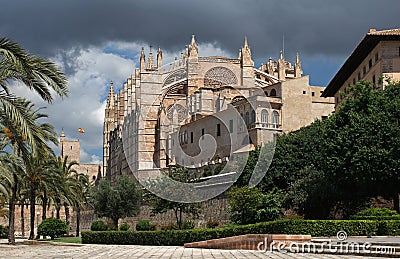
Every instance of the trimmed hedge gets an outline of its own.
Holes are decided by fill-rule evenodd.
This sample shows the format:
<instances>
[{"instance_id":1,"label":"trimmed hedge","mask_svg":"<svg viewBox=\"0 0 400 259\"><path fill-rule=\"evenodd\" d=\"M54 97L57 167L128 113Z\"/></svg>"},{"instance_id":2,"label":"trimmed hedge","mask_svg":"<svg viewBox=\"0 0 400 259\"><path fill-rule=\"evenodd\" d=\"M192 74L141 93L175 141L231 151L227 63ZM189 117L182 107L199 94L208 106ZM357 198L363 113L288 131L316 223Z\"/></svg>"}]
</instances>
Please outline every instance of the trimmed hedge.
<instances>
[{"instance_id":1,"label":"trimmed hedge","mask_svg":"<svg viewBox=\"0 0 400 259\"><path fill-rule=\"evenodd\" d=\"M398 214L395 210L391 210L387 208L370 208L359 212L351 217L351 219L358 220L400 220L400 214Z\"/></svg>"},{"instance_id":2,"label":"trimmed hedge","mask_svg":"<svg viewBox=\"0 0 400 259\"><path fill-rule=\"evenodd\" d=\"M108 227L107 226L104 221L100 220L96 221L93 221L91 224L91 231L106 231Z\"/></svg>"},{"instance_id":3,"label":"trimmed hedge","mask_svg":"<svg viewBox=\"0 0 400 259\"><path fill-rule=\"evenodd\" d=\"M156 229L156 226L153 224L152 224L150 220L140 220L136 225L136 230L139 231L151 231Z\"/></svg>"},{"instance_id":4,"label":"trimmed hedge","mask_svg":"<svg viewBox=\"0 0 400 259\"><path fill-rule=\"evenodd\" d=\"M350 236L354 236L367 235L371 236L376 235L400 235L400 220L389 221L353 220L278 220L280 221L266 222L241 226L236 226L221 228L161 231L131 231L123 232L113 231L91 232L93 231L82 232L82 243L91 244L109 244L144 245L161 245L180 246L186 243L247 234L300 234L316 236L336 236L337 232L343 230Z\"/></svg>"}]
</instances>

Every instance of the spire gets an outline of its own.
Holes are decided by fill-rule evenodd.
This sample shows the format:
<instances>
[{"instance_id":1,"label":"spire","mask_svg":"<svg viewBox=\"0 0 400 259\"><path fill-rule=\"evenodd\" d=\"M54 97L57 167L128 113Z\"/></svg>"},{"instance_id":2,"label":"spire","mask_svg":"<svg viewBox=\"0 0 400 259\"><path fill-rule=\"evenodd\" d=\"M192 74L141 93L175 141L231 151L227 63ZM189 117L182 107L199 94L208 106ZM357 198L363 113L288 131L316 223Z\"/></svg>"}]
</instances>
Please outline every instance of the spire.
<instances>
[{"instance_id":1,"label":"spire","mask_svg":"<svg viewBox=\"0 0 400 259\"><path fill-rule=\"evenodd\" d=\"M66 138L63 127L62 130L60 137L60 142L66 141L65 140Z\"/></svg>"},{"instance_id":2,"label":"spire","mask_svg":"<svg viewBox=\"0 0 400 259\"><path fill-rule=\"evenodd\" d=\"M191 44L190 42L189 49L189 58L192 60L197 61L198 59L198 46L195 39L195 35L192 35Z\"/></svg>"},{"instance_id":3,"label":"spire","mask_svg":"<svg viewBox=\"0 0 400 259\"><path fill-rule=\"evenodd\" d=\"M241 60L242 58L242 51L243 50L239 49L238 60Z\"/></svg>"},{"instance_id":4,"label":"spire","mask_svg":"<svg viewBox=\"0 0 400 259\"><path fill-rule=\"evenodd\" d=\"M195 39L195 35L192 35L191 42L190 46L191 45L192 46L196 45L197 47L197 44Z\"/></svg>"},{"instance_id":5,"label":"spire","mask_svg":"<svg viewBox=\"0 0 400 259\"><path fill-rule=\"evenodd\" d=\"M157 68L160 70L162 66L162 52L160 47L159 46L157 53Z\"/></svg>"},{"instance_id":6,"label":"spire","mask_svg":"<svg viewBox=\"0 0 400 259\"><path fill-rule=\"evenodd\" d=\"M296 55L295 68L295 78L298 78L302 76L302 72L301 63L299 56L299 54L297 51Z\"/></svg>"},{"instance_id":7,"label":"spire","mask_svg":"<svg viewBox=\"0 0 400 259\"><path fill-rule=\"evenodd\" d=\"M286 79L285 64L283 55L283 51L280 51L280 59L279 57L277 68L278 66L278 78L282 81L284 81Z\"/></svg>"},{"instance_id":8,"label":"spire","mask_svg":"<svg viewBox=\"0 0 400 259\"><path fill-rule=\"evenodd\" d=\"M142 47L140 59L140 70L143 71L145 70L145 58L144 47Z\"/></svg>"},{"instance_id":9,"label":"spire","mask_svg":"<svg viewBox=\"0 0 400 259\"><path fill-rule=\"evenodd\" d=\"M107 108L110 108L114 106L114 105L115 99L114 101L115 96L114 92L113 83L114 82L110 81L110 89L107 102Z\"/></svg>"},{"instance_id":10,"label":"spire","mask_svg":"<svg viewBox=\"0 0 400 259\"><path fill-rule=\"evenodd\" d=\"M247 48L245 47L249 48L248 43L247 36L245 36L244 43L244 48Z\"/></svg>"},{"instance_id":11,"label":"spire","mask_svg":"<svg viewBox=\"0 0 400 259\"><path fill-rule=\"evenodd\" d=\"M152 51L152 46L150 46L149 58L148 59L147 69L151 70L154 69L154 61Z\"/></svg>"},{"instance_id":12,"label":"spire","mask_svg":"<svg viewBox=\"0 0 400 259\"><path fill-rule=\"evenodd\" d=\"M250 48L248 44L247 35L244 40L244 45L241 49L241 64L243 68L245 66L250 67L254 67L254 63L251 56L251 52Z\"/></svg>"}]
</instances>

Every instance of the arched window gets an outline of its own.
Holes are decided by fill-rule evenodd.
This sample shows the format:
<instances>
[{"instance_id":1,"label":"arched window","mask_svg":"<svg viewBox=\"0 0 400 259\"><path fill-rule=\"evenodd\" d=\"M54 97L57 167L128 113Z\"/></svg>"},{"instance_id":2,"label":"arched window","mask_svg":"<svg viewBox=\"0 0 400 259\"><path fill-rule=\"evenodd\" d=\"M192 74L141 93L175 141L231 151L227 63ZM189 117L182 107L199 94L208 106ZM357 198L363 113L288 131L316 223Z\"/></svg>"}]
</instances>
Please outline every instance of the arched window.
<instances>
[{"instance_id":1,"label":"arched window","mask_svg":"<svg viewBox=\"0 0 400 259\"><path fill-rule=\"evenodd\" d=\"M261 119L262 127L268 127L268 120L269 114L267 110L265 109L264 108L261 112Z\"/></svg>"},{"instance_id":2,"label":"arched window","mask_svg":"<svg viewBox=\"0 0 400 259\"><path fill-rule=\"evenodd\" d=\"M277 90L273 89L270 91L270 95L268 96L275 97L277 95L276 91Z\"/></svg>"},{"instance_id":3,"label":"arched window","mask_svg":"<svg viewBox=\"0 0 400 259\"><path fill-rule=\"evenodd\" d=\"M253 109L251 115L251 123L255 123L256 121L256 113Z\"/></svg>"},{"instance_id":4,"label":"arched window","mask_svg":"<svg viewBox=\"0 0 400 259\"><path fill-rule=\"evenodd\" d=\"M274 128L278 128L279 126L279 113L277 111L273 111L272 116L272 127Z\"/></svg>"},{"instance_id":5,"label":"arched window","mask_svg":"<svg viewBox=\"0 0 400 259\"><path fill-rule=\"evenodd\" d=\"M250 119L250 117L249 112L246 112L245 117L245 124L248 125L249 125Z\"/></svg>"}]
</instances>

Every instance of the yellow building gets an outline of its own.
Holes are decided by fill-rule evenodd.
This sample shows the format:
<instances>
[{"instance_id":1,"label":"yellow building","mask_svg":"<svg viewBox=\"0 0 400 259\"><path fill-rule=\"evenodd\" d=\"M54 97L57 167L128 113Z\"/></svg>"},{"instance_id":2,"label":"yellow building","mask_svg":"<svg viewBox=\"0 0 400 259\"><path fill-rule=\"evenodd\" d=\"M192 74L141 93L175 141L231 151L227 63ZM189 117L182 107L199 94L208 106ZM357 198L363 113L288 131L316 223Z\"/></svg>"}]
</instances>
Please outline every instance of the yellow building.
<instances>
[{"instance_id":1,"label":"yellow building","mask_svg":"<svg viewBox=\"0 0 400 259\"><path fill-rule=\"evenodd\" d=\"M400 29L394 29L378 31L375 29L370 29L369 31L336 74L325 89L322 95L324 97L334 97L336 109L343 97L340 92L346 92L347 87L355 84L361 80L367 80L373 83L377 88L384 89L385 85L387 85L388 81L396 82L400 81Z\"/></svg>"}]
</instances>

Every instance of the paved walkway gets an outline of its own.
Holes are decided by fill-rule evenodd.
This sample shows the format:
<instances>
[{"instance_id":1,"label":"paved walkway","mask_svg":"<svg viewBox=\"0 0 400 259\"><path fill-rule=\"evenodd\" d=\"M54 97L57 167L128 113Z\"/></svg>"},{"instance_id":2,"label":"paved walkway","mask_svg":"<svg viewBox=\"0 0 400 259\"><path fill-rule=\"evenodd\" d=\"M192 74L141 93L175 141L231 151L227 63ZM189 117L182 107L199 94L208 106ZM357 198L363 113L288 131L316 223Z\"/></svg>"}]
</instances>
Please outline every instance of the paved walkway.
<instances>
[{"instance_id":1,"label":"paved walkway","mask_svg":"<svg viewBox=\"0 0 400 259\"><path fill-rule=\"evenodd\" d=\"M113 245L74 245L60 244L54 245L50 244L32 245L27 245L19 243L15 246L6 245L3 239L0 243L0 258L120 258L209 258L213 258L217 259L224 258L265 258L282 259L289 258L293 259L302 258L336 258L340 259L355 258L355 256L349 255L319 254L282 253L274 252L275 253L241 250L225 250L203 249L187 248L172 246L147 246L127 245L123 246ZM377 258L375 257L361 257L364 258ZM356 258L362 258L357 256Z\"/></svg>"}]
</instances>

